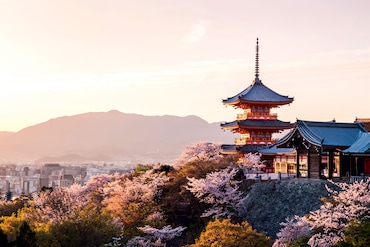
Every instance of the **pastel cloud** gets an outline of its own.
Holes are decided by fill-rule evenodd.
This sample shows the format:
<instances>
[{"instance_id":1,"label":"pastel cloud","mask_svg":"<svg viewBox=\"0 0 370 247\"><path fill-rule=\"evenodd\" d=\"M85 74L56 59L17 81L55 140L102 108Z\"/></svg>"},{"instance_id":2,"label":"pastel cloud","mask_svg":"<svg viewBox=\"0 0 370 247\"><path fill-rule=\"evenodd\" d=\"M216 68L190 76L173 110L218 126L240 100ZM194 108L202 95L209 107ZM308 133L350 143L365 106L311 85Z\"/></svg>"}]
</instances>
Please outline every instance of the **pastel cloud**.
<instances>
[{"instance_id":1,"label":"pastel cloud","mask_svg":"<svg viewBox=\"0 0 370 247\"><path fill-rule=\"evenodd\" d=\"M208 26L212 23L211 22L206 20L200 20L190 28L190 32L186 35L185 40L186 43L194 43L198 41L206 34Z\"/></svg>"}]
</instances>

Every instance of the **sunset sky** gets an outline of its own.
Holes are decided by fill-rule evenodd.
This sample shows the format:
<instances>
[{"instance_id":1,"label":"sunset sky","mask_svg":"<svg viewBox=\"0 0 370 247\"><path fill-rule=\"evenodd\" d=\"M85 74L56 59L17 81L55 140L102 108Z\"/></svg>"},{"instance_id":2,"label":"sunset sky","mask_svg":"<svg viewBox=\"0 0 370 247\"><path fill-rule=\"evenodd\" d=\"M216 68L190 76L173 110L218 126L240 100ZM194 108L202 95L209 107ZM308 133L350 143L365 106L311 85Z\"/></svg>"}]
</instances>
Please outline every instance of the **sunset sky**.
<instances>
[{"instance_id":1,"label":"sunset sky","mask_svg":"<svg viewBox=\"0 0 370 247\"><path fill-rule=\"evenodd\" d=\"M254 78L255 49L256 37L260 39L260 77L265 85L281 94L295 98L294 103L274 110L281 120L293 122L297 119L325 121L335 119L342 122L353 122L356 117L370 117L370 1L362 0L261 1L167 0L137 0L133 1L117 0L104 1L92 0L65 0L61 1L39 0L22 1L0 0L0 131L14 131L58 117L88 112L98 112L116 109L122 112L149 115L196 115L210 122L234 120L238 111L222 104L222 99L233 96L249 86Z\"/></svg>"}]
</instances>

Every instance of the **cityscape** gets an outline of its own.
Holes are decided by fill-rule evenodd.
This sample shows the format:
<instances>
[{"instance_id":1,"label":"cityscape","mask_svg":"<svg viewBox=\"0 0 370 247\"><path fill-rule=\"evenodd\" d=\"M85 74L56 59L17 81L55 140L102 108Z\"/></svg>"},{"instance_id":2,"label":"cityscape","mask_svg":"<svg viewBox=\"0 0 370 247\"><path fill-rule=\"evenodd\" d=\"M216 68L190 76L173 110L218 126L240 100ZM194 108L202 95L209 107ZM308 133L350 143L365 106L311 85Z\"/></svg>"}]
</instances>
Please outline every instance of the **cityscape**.
<instances>
[{"instance_id":1,"label":"cityscape","mask_svg":"<svg viewBox=\"0 0 370 247\"><path fill-rule=\"evenodd\" d=\"M102 174L113 174L117 173L121 174L133 170L135 166L116 162L115 164L111 163L81 164L82 165L47 163L40 165L15 165L17 164L3 165L0 168L0 190L3 198L5 198L6 193L10 191L12 197L7 199L13 199L22 195L27 195L39 192L43 187L56 189L70 186L73 184L77 184L84 185L92 176Z\"/></svg>"}]
</instances>

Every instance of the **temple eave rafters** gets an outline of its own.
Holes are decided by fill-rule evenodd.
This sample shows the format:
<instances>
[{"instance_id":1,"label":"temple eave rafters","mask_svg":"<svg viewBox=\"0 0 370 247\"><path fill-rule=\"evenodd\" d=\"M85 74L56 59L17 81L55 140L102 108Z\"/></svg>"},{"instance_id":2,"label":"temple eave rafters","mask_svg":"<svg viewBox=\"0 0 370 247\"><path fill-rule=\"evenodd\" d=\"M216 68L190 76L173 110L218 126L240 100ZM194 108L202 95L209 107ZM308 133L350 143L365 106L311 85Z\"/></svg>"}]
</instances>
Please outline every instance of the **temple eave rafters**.
<instances>
[{"instance_id":1,"label":"temple eave rafters","mask_svg":"<svg viewBox=\"0 0 370 247\"><path fill-rule=\"evenodd\" d=\"M277 102L265 101L251 101L243 100L239 100L238 104L239 103L241 105L245 104L246 105L252 106L253 105L262 105L276 107L282 105L284 105L292 103L292 101L281 101Z\"/></svg>"},{"instance_id":2,"label":"temple eave rafters","mask_svg":"<svg viewBox=\"0 0 370 247\"><path fill-rule=\"evenodd\" d=\"M236 100L238 101L228 102L223 101L223 104L227 106L227 105L232 106L234 106L240 104L240 100Z\"/></svg>"},{"instance_id":3,"label":"temple eave rafters","mask_svg":"<svg viewBox=\"0 0 370 247\"><path fill-rule=\"evenodd\" d=\"M224 130L229 130L235 133L248 133L248 131L264 130L268 130L273 133L276 133L282 130L289 129L291 129L291 126L268 126L264 127L258 126L253 127L247 126L249 127L239 126L230 126L226 127L220 127Z\"/></svg>"},{"instance_id":4,"label":"temple eave rafters","mask_svg":"<svg viewBox=\"0 0 370 247\"><path fill-rule=\"evenodd\" d=\"M279 97L281 99L276 100L268 99L262 99L262 100L257 98L253 99L247 99L247 97L237 97L236 99L232 100L232 98L226 99L221 102L228 107L228 105L232 106L247 105L251 106L256 105L263 105L267 106L276 107L282 105L286 105L291 103L295 100L292 98L285 96Z\"/></svg>"},{"instance_id":5,"label":"temple eave rafters","mask_svg":"<svg viewBox=\"0 0 370 247\"><path fill-rule=\"evenodd\" d=\"M292 100L288 101L270 102L272 101L254 101L240 100L236 100L238 101L228 102L223 102L224 105L236 106L237 105L245 105L249 106L258 105L264 105L268 106L270 105L274 107L281 105L286 105L292 103Z\"/></svg>"}]
</instances>

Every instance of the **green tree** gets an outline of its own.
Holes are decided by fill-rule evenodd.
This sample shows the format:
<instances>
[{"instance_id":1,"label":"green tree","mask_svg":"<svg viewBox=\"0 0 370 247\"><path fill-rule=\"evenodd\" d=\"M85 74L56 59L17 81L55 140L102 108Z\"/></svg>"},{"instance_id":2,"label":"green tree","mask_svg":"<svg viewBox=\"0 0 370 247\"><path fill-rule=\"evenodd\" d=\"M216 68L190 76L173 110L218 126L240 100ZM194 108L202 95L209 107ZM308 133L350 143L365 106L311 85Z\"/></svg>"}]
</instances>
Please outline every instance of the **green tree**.
<instances>
[{"instance_id":1,"label":"green tree","mask_svg":"<svg viewBox=\"0 0 370 247\"><path fill-rule=\"evenodd\" d=\"M118 236L119 232L119 228L110 215L104 212L98 212L93 204L89 204L78 212L67 219L57 223L49 224L46 232L41 232L38 236L38 241L40 246L68 246L89 247L100 246L111 241L111 236Z\"/></svg>"},{"instance_id":2,"label":"green tree","mask_svg":"<svg viewBox=\"0 0 370 247\"><path fill-rule=\"evenodd\" d=\"M237 224L232 223L230 219L225 219L221 220L217 219L217 220L209 222L205 230L191 247L215 247L219 246L228 247L267 247L271 246L270 240L265 234L256 232L247 222L242 222L241 224L235 223Z\"/></svg>"},{"instance_id":3,"label":"green tree","mask_svg":"<svg viewBox=\"0 0 370 247\"><path fill-rule=\"evenodd\" d=\"M1 227L0 229L0 246L5 247L9 246L8 245L7 235L1 230Z\"/></svg>"},{"instance_id":4,"label":"green tree","mask_svg":"<svg viewBox=\"0 0 370 247\"><path fill-rule=\"evenodd\" d=\"M23 221L19 229L16 234L16 238L15 241L10 244L10 246L14 246L18 247L22 246L33 247L39 246L37 244L36 233L30 228L29 224L25 221Z\"/></svg>"},{"instance_id":5,"label":"green tree","mask_svg":"<svg viewBox=\"0 0 370 247\"><path fill-rule=\"evenodd\" d=\"M341 247L365 247L369 246L370 240L370 221L366 221L361 223L354 223L353 221L345 231L345 236L343 240L344 241L338 242L336 246Z\"/></svg>"},{"instance_id":6,"label":"green tree","mask_svg":"<svg viewBox=\"0 0 370 247\"><path fill-rule=\"evenodd\" d=\"M188 227L186 233L182 235L184 239L190 239L194 240L201 232L209 220L201 217L202 212L207 209L207 205L204 203L200 203L198 199L189 191L185 189L188 181L187 177L204 178L208 173L226 168L234 161L227 157L218 161L196 161L187 163L176 169L171 170L167 173L171 180L164 185L160 203L167 218L167 223L173 225L180 225Z\"/></svg>"}]
</instances>

